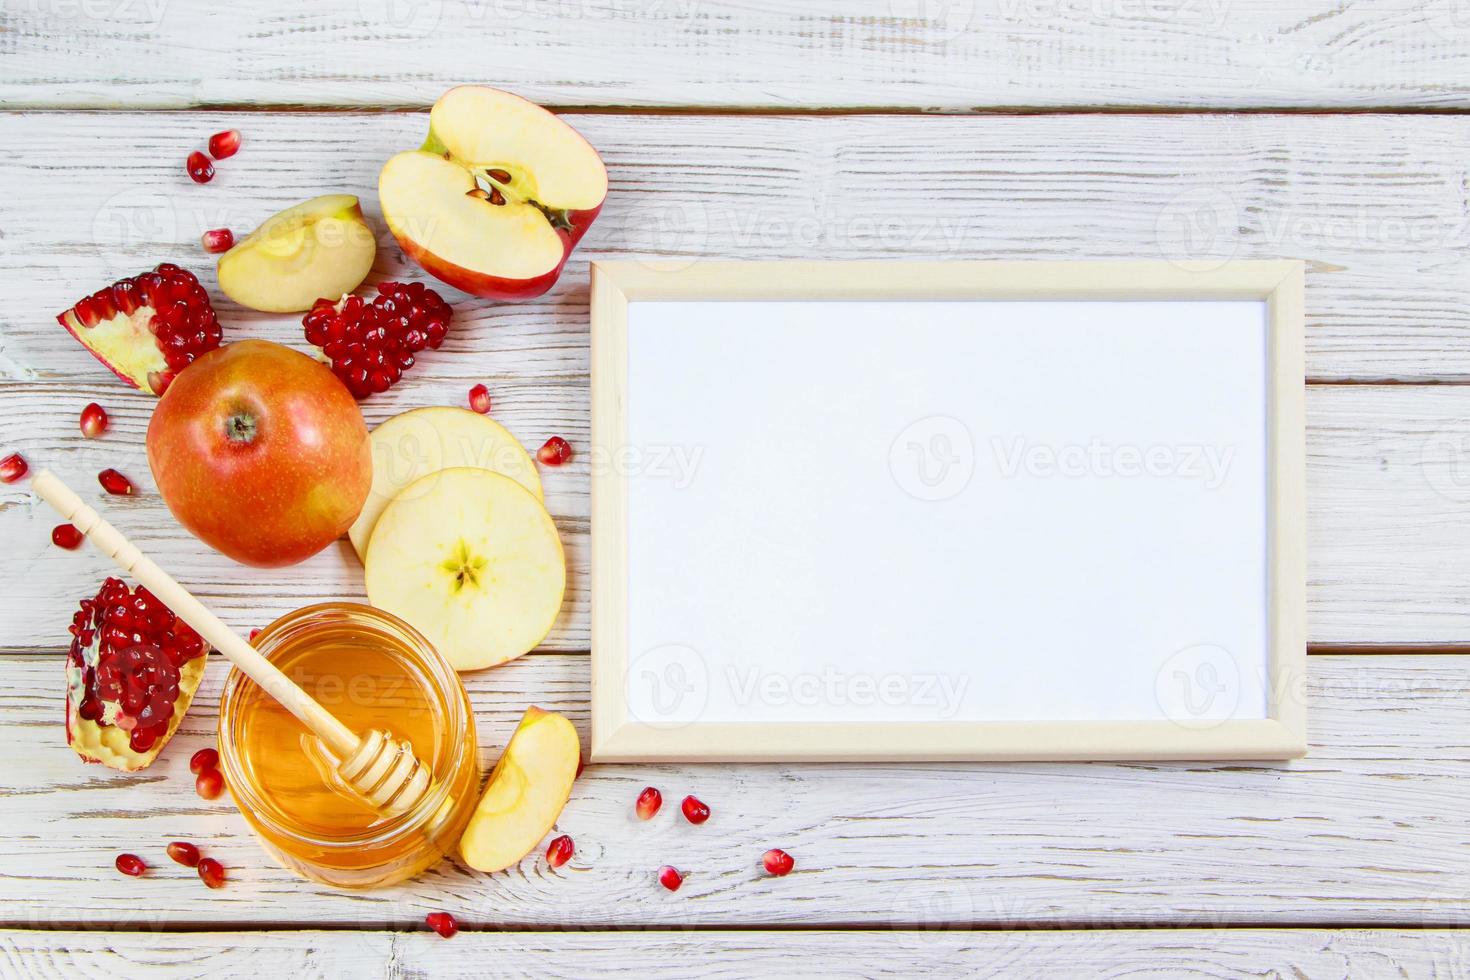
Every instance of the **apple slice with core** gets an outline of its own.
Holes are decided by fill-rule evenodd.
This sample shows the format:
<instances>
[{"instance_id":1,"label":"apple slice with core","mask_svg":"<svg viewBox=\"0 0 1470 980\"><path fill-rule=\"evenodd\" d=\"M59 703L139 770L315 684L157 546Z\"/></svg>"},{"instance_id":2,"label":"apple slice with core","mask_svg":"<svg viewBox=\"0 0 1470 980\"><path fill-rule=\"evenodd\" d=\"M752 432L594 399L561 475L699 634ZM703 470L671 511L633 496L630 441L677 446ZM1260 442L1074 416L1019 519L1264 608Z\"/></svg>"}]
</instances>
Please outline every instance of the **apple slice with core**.
<instances>
[{"instance_id":1,"label":"apple slice with core","mask_svg":"<svg viewBox=\"0 0 1470 980\"><path fill-rule=\"evenodd\" d=\"M431 407L404 412L378 426L371 435L373 470L372 488L348 535L360 558L365 560L371 535L385 507L406 488L429 475L449 468L468 467L498 472L516 481L540 500L543 491L537 466L518 440L499 423L467 409L452 407Z\"/></svg>"},{"instance_id":2,"label":"apple slice with core","mask_svg":"<svg viewBox=\"0 0 1470 980\"><path fill-rule=\"evenodd\" d=\"M364 219L356 196L337 194L317 197L277 213L219 258L217 271L220 288L234 301L255 310L280 313L308 311L318 298L336 299L360 285L372 267L376 252L375 236Z\"/></svg>"},{"instance_id":3,"label":"apple slice with core","mask_svg":"<svg viewBox=\"0 0 1470 980\"><path fill-rule=\"evenodd\" d=\"M379 195L385 220L404 250L430 274L473 295L506 300L539 296L554 284L570 253L599 213L607 192L607 171L596 151L573 128L543 108L510 93L479 86L459 86L442 95L431 110L429 136L420 149L397 154L386 163L379 178Z\"/></svg>"},{"instance_id":4,"label":"apple slice with core","mask_svg":"<svg viewBox=\"0 0 1470 980\"><path fill-rule=\"evenodd\" d=\"M482 872L496 872L515 864L531 852L554 825L569 797L580 762L580 742L574 726L564 716L532 706L528 708L489 778L483 795L460 841L461 858L471 867Z\"/></svg>"},{"instance_id":5,"label":"apple slice with core","mask_svg":"<svg viewBox=\"0 0 1470 980\"><path fill-rule=\"evenodd\" d=\"M364 571L369 602L417 627L459 671L496 665L524 654L544 640L559 613L565 589L565 560L555 524L537 497L509 477L483 469L456 467L433 472L409 485L382 511L368 545Z\"/></svg>"}]
</instances>

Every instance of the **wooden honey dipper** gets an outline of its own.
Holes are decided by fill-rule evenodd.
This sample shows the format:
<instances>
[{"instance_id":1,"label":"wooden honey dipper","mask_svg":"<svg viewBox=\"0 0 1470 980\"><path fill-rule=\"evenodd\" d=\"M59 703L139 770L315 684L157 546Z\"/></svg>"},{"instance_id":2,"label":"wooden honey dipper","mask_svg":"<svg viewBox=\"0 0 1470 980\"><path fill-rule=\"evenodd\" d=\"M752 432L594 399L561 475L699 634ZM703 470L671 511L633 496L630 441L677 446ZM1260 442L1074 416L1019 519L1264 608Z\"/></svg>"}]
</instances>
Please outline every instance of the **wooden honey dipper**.
<instances>
[{"instance_id":1,"label":"wooden honey dipper","mask_svg":"<svg viewBox=\"0 0 1470 980\"><path fill-rule=\"evenodd\" d=\"M87 537L91 542L143 585L227 659L288 710L323 742L337 764L337 773L344 782L384 816L396 816L413 808L428 792L432 784L429 769L415 755L410 744L385 731L371 730L361 736L349 729L145 555L55 475L43 470L31 480L34 491Z\"/></svg>"}]
</instances>

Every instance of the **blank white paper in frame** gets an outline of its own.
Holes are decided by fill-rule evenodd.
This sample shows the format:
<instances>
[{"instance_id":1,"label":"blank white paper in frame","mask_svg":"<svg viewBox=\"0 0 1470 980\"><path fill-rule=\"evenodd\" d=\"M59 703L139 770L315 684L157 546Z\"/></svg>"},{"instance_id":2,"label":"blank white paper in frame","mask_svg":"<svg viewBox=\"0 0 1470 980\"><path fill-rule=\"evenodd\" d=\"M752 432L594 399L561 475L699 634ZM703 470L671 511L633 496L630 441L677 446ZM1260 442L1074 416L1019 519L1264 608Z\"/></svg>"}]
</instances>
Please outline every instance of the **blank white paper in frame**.
<instances>
[{"instance_id":1,"label":"blank white paper in frame","mask_svg":"<svg viewBox=\"0 0 1470 980\"><path fill-rule=\"evenodd\" d=\"M594 346L594 427L618 449L594 475L594 757L619 758L881 758L884 736L894 736L896 758L1284 758L1302 753L1301 674L1300 328L1273 341L1273 319L1300 321L1300 269L1276 262L1238 291L1224 279L1200 299L1168 283L1138 290L1147 298L793 298L790 289L764 300L747 283L706 300L633 272L623 314L616 313L626 366L612 373ZM610 593L597 552L616 530L599 523L598 487L612 485L622 528L623 581ZM599 612L618 629L599 660ZM1294 273L1295 296L1282 301L1269 284ZM598 372L621 377L616 410ZM823 748L808 755L800 743L810 735Z\"/></svg>"}]
</instances>

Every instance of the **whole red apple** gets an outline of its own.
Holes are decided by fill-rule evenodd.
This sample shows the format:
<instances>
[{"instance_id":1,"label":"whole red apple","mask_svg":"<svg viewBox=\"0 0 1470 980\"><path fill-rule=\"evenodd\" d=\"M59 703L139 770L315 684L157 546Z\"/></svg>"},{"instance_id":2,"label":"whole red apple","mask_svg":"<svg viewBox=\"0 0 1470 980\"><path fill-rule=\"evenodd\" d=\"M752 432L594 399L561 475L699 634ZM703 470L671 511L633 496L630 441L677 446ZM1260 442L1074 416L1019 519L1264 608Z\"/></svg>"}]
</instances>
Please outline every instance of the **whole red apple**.
<instances>
[{"instance_id":1,"label":"whole red apple","mask_svg":"<svg viewBox=\"0 0 1470 980\"><path fill-rule=\"evenodd\" d=\"M465 85L449 90L432 106L429 135L420 149L397 154L384 165L379 177L379 198L386 223L404 251L434 277L476 296L518 301L542 295L556 282L570 254L600 212L608 190L607 170L594 148L568 124L545 109L515 95L492 88Z\"/></svg>"},{"instance_id":2,"label":"whole red apple","mask_svg":"<svg viewBox=\"0 0 1470 980\"><path fill-rule=\"evenodd\" d=\"M164 393L151 419L146 440L148 461L163 498L176 520L202 541L239 562L259 567L277 567L301 562L341 536L354 521L370 489L372 474L369 434L355 399L326 366L299 352L274 343L246 339L209 352L181 371Z\"/></svg>"}]
</instances>

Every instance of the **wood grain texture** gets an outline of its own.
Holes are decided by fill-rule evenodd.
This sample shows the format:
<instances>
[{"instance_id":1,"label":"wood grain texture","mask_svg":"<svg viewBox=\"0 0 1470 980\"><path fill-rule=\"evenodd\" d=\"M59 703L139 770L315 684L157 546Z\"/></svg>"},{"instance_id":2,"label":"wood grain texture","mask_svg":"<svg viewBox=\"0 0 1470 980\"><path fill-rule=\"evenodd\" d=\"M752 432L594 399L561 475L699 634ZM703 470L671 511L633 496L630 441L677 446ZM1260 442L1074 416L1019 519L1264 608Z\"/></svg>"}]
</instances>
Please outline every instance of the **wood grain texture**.
<instances>
[{"instance_id":1,"label":"wood grain texture","mask_svg":"<svg viewBox=\"0 0 1470 980\"><path fill-rule=\"evenodd\" d=\"M1154 975L1191 978L1234 976L1290 977L1461 977L1470 965L1470 933L1450 930L1183 930L932 932L861 931L509 933L462 932L448 942L428 933L255 932L152 935L144 933L0 932L0 961L8 976L33 980L147 975L179 980L229 975L368 978L517 976L577 979L605 972L609 965L651 980L694 977L755 976L905 977L926 975L1027 978Z\"/></svg>"},{"instance_id":2,"label":"wood grain texture","mask_svg":"<svg viewBox=\"0 0 1470 980\"><path fill-rule=\"evenodd\" d=\"M280 0L248 5L203 5L151 0L53 0L8 5L0 27L0 53L8 63L0 98L12 106L171 107L215 104L381 106L426 106L448 86L469 80L513 88L537 102L578 106L729 106L766 108L891 107L962 112L998 107L1466 107L1470 100L1470 15L1457 0L1348 4L1316 0L986 0L850 0L790 5L765 0L352 0L304 5Z\"/></svg>"},{"instance_id":3,"label":"wood grain texture","mask_svg":"<svg viewBox=\"0 0 1470 980\"><path fill-rule=\"evenodd\" d=\"M195 796L187 759L211 734L224 665L214 661L181 733L155 766L130 776L78 762L63 743L61 658L0 656L0 728L10 761L0 772L7 813L0 843L0 924L28 929L106 925L149 931L248 924L287 929L310 923L363 928L415 928L430 910L448 909L468 926L554 929L788 925L923 929L1040 924L1086 928L1319 924L1419 926L1470 925L1470 815L1462 804L1470 761L1470 662L1461 656L1356 656L1310 657L1311 756L1286 765L1104 764L589 766L554 830L576 840L577 856L553 872L538 851L508 871L485 877L446 864L403 886L361 894L338 892L298 880L270 863L227 798L210 804ZM530 702L566 713L587 736L587 658L545 654L467 677L485 760L492 760ZM191 839L230 868L229 886L213 893L162 855L166 841ZM112 880L111 861L124 850L154 863L155 874L127 883L127 902L96 882ZM758 859L772 845L788 849L798 866L786 879L765 878ZM632 802L645 784L661 787L666 803L651 823L636 819ZM685 823L675 804L688 792L700 796L714 813L700 828ZM658 887L654 873L667 862L689 873L677 895Z\"/></svg>"},{"instance_id":4,"label":"wood grain texture","mask_svg":"<svg viewBox=\"0 0 1470 980\"><path fill-rule=\"evenodd\" d=\"M550 295L518 306L466 300L458 306L467 325L415 375L421 380L481 377L532 384L584 382L588 261L599 257L683 263L698 258L925 259L1299 258L1307 261L1307 377L1320 381L1470 381L1470 207L1465 160L1470 158L1470 116L1368 116L743 117L568 116L604 154L611 176L610 200ZM382 277L407 271L377 212L376 181L383 160L421 141L427 124L423 114L20 113L0 116L0 186L27 207L9 209L0 255L9 271L0 376L104 379L53 321L55 313L99 286L168 258L200 272L212 266L197 244L201 231L225 225L243 234L275 211L327 190L357 193L385 239L376 272ZM244 132L244 147L202 188L186 179L182 160L212 132L233 125ZM287 319L244 314L227 303L223 310L231 337L249 331L300 340ZM506 347L528 359L501 363ZM68 179L84 163L87 181Z\"/></svg>"}]
</instances>

